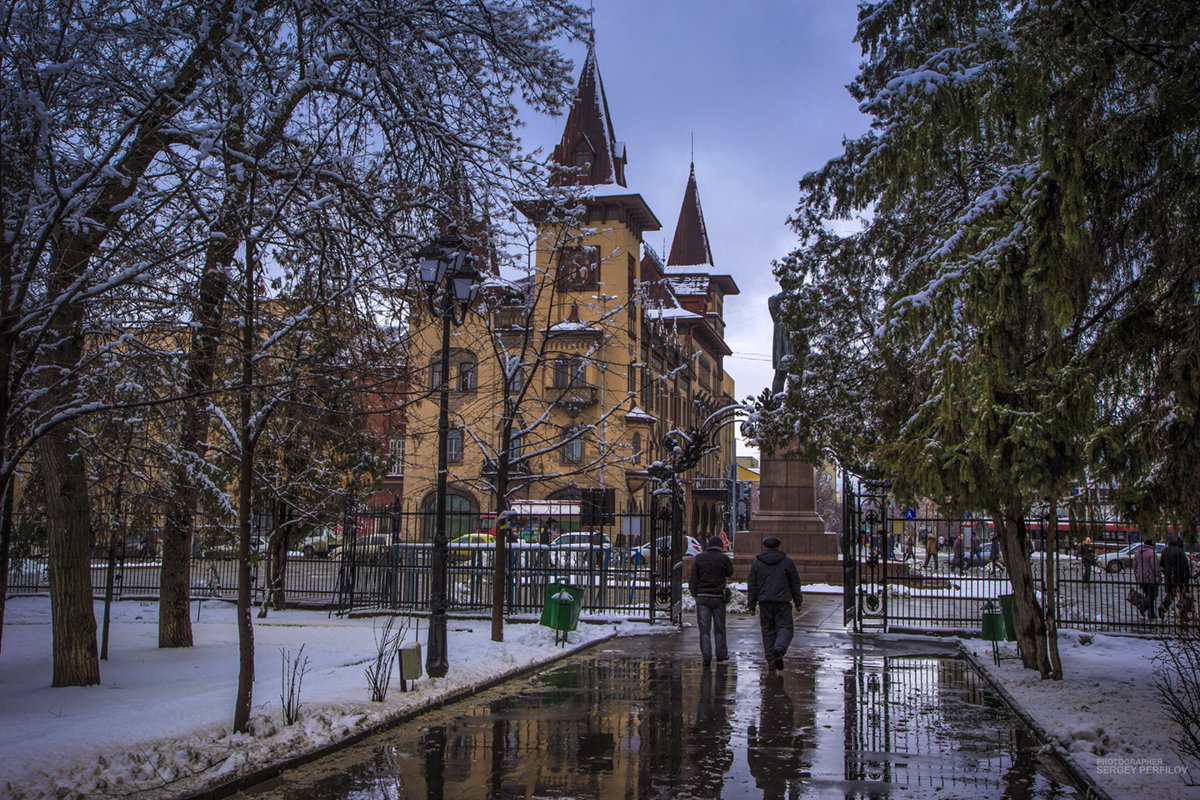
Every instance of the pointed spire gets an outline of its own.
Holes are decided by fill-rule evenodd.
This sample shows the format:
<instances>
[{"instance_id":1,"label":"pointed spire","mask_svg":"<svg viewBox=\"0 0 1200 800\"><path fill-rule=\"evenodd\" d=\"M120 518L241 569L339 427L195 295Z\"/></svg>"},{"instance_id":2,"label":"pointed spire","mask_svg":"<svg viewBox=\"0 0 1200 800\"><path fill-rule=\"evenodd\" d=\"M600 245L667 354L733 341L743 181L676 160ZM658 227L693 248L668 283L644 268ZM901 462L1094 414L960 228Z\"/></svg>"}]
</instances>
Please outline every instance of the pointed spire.
<instances>
[{"instance_id":1,"label":"pointed spire","mask_svg":"<svg viewBox=\"0 0 1200 800\"><path fill-rule=\"evenodd\" d=\"M626 185L624 176L625 156L624 146L616 141L606 98L596 59L594 41L589 41L587 56L578 81L576 95L565 124L562 140L553 152L553 160L567 170L555 175L553 182L558 185L594 185L611 184Z\"/></svg>"},{"instance_id":2,"label":"pointed spire","mask_svg":"<svg viewBox=\"0 0 1200 800\"><path fill-rule=\"evenodd\" d=\"M713 260L705 227L693 162L667 262L669 266L713 265Z\"/></svg>"}]
</instances>

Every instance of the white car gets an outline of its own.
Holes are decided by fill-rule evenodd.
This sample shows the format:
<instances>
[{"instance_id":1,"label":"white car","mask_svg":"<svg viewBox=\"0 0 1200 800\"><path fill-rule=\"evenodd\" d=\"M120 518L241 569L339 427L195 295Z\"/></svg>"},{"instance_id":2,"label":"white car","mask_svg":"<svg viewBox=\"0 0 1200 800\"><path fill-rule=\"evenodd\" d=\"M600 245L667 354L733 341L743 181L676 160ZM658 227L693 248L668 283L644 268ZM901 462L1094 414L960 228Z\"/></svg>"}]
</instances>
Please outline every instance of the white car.
<instances>
[{"instance_id":1,"label":"white car","mask_svg":"<svg viewBox=\"0 0 1200 800\"><path fill-rule=\"evenodd\" d=\"M581 568L595 562L598 556L605 563L611 551L611 541L607 535L603 536L603 547L592 544L593 533L585 532L561 533L549 546L547 550L552 564L560 568Z\"/></svg>"},{"instance_id":2,"label":"white car","mask_svg":"<svg viewBox=\"0 0 1200 800\"><path fill-rule=\"evenodd\" d=\"M643 544L633 550L633 561L639 564L648 562L654 551L669 550L671 543L670 536L661 536L652 543ZM697 539L687 535L684 539L684 555L693 557L701 553L703 549Z\"/></svg>"},{"instance_id":3,"label":"white car","mask_svg":"<svg viewBox=\"0 0 1200 800\"><path fill-rule=\"evenodd\" d=\"M1097 556L1097 566L1111 574L1115 574L1131 567L1133 555L1137 549L1141 547L1141 543L1134 543L1113 552ZM1160 557L1165 549L1165 544L1157 542L1154 546L1156 557Z\"/></svg>"}]
</instances>

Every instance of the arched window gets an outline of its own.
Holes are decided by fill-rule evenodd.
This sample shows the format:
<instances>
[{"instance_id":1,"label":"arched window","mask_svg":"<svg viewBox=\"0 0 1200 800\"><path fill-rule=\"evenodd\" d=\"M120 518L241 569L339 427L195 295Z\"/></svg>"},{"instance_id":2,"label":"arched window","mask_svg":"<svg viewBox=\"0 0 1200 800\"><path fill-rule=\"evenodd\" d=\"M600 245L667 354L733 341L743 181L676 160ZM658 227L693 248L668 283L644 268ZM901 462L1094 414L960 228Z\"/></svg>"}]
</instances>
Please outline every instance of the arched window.
<instances>
[{"instance_id":1,"label":"arched window","mask_svg":"<svg viewBox=\"0 0 1200 800\"><path fill-rule=\"evenodd\" d=\"M635 465L641 465L642 447L641 433L634 433L632 439L632 450L633 448L632 463Z\"/></svg>"},{"instance_id":2,"label":"arched window","mask_svg":"<svg viewBox=\"0 0 1200 800\"><path fill-rule=\"evenodd\" d=\"M575 464L583 461L583 449L582 430L575 427L563 429L560 453L562 462L568 464Z\"/></svg>"},{"instance_id":3,"label":"arched window","mask_svg":"<svg viewBox=\"0 0 1200 800\"><path fill-rule=\"evenodd\" d=\"M462 461L463 453L463 441L461 428L452 428L447 431L446 446L446 458L448 463L458 463Z\"/></svg>"},{"instance_id":4,"label":"arched window","mask_svg":"<svg viewBox=\"0 0 1200 800\"><path fill-rule=\"evenodd\" d=\"M458 366L458 389L461 391L469 391L476 389L476 364L472 361L462 361Z\"/></svg>"},{"instance_id":5,"label":"arched window","mask_svg":"<svg viewBox=\"0 0 1200 800\"><path fill-rule=\"evenodd\" d=\"M458 490L452 490L447 493L446 501L447 517L447 538L451 540L474 531L479 527L478 506L475 500L469 493ZM423 499L420 508L425 518L424 527L426 535L431 540L435 534L436 491L429 491Z\"/></svg>"}]
</instances>

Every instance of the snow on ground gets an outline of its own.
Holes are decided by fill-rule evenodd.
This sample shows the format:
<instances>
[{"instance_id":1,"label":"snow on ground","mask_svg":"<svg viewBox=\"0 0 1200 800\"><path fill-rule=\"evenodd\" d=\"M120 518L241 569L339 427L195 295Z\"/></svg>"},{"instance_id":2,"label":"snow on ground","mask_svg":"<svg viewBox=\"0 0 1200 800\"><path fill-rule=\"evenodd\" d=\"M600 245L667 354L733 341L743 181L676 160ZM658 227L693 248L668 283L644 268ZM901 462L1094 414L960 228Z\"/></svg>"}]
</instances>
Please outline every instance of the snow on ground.
<instances>
[{"instance_id":1,"label":"snow on ground","mask_svg":"<svg viewBox=\"0 0 1200 800\"><path fill-rule=\"evenodd\" d=\"M1023 669L1014 644L1000 644L1001 664L995 667L990 642L966 639L962 643L1007 691L1017 704L1053 739L1060 750L1114 799L1180 800L1200 798L1200 787L1186 785L1185 779L1200 781L1200 765L1183 763L1169 740L1180 733L1163 708L1152 679L1159 644L1153 639L1087 633L1069 629L1059 631L1059 649L1065 678L1060 681L1042 681L1035 671Z\"/></svg>"},{"instance_id":2,"label":"snow on ground","mask_svg":"<svg viewBox=\"0 0 1200 800\"><path fill-rule=\"evenodd\" d=\"M649 632L651 626L626 622L579 626L566 649L554 647L554 632L536 625L508 623L503 644L491 643L488 621L450 619L448 628L449 676L436 682L424 677L406 694L395 680L384 703L371 703L364 671L374 654L379 618L341 619L310 610L272 611L266 620L255 620L256 674L252 734L230 734L237 679L237 643L233 606L207 601L194 616L195 647L177 650L157 649L157 603L129 601L114 604L109 661L101 663L101 686L51 689L49 599L21 596L8 601L0 668L0 797L28 798L126 795L139 790L143 797L173 797L327 745L405 715L457 691L469 689L558 656L609 635ZM1149 639L1081 633L1069 630L1059 632L1065 681L1043 681L1021 666L1013 645L1003 645L1001 667L992 666L990 643L969 639L962 643L1076 764L1114 798L1195 799L1200 791L1183 783L1170 739L1174 733L1151 680L1157 643ZM297 651L302 643L310 665L301 690L301 720L291 728L281 725L281 650ZM744 585L735 585L729 613L744 613ZM840 593L840 587L804 587L807 593ZM424 621L419 631L409 630L407 639L426 642Z\"/></svg>"},{"instance_id":3,"label":"snow on ground","mask_svg":"<svg viewBox=\"0 0 1200 800\"><path fill-rule=\"evenodd\" d=\"M205 786L329 744L408 713L441 697L550 660L615 632L642 630L648 626L625 623L578 626L565 649L554 645L554 631L534 624L507 624L503 644L490 642L490 621L450 619L448 626L449 675L437 681L422 677L407 694L394 679L384 703L371 703L364 671L374 655L379 618L340 619L315 610L274 611L254 624L255 657L252 733L231 734L238 670L235 608L222 602L207 602L193 613L194 648L171 650L157 649L157 602L114 602L108 661L101 662L101 685L52 689L49 598L19 597L8 600L0 661L0 796L10 799L122 795L151 788L146 797L173 797L195 792ZM301 688L301 718L294 727L281 725L282 650L297 652L302 644L309 663ZM410 627L406 640L426 643L425 621L418 632ZM102 603L96 603L96 618L102 619Z\"/></svg>"}]
</instances>

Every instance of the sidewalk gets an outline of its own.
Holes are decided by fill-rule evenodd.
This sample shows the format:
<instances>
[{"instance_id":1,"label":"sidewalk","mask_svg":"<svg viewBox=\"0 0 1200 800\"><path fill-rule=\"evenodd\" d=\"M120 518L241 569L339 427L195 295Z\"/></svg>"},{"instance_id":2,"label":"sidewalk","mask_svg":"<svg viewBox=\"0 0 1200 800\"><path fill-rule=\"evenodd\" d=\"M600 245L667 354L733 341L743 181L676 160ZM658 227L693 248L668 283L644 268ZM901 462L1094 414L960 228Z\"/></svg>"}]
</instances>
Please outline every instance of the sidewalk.
<instances>
[{"instance_id":1,"label":"sidewalk","mask_svg":"<svg viewBox=\"0 0 1200 800\"><path fill-rule=\"evenodd\" d=\"M8 599L0 669L0 796L6 799L129 795L159 798L184 797L302 755L322 751L549 662L620 632L647 631L646 624L580 625L565 648L554 646L554 631L534 624L508 624L503 643L490 642L490 621L450 619L448 630L449 675L437 681L422 677L407 694L394 679L384 703L371 703L364 670L373 658L378 619L333 619L323 612L290 610L254 620L256 662L251 733L230 734L239 668L234 606L210 601L192 612L195 647L175 650L157 649L157 603L130 601L113 604L109 661L101 662L101 685L52 689L49 598L21 597ZM309 664L300 695L303 706L299 724L286 728L281 722L282 651L298 652L302 644ZM406 639L426 642L425 621L418 632L411 630ZM97 620L102 619L102 604L96 603Z\"/></svg>"}]
</instances>

